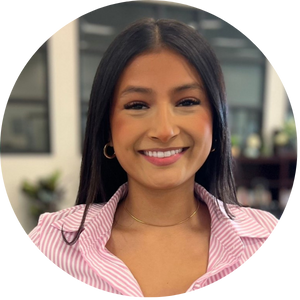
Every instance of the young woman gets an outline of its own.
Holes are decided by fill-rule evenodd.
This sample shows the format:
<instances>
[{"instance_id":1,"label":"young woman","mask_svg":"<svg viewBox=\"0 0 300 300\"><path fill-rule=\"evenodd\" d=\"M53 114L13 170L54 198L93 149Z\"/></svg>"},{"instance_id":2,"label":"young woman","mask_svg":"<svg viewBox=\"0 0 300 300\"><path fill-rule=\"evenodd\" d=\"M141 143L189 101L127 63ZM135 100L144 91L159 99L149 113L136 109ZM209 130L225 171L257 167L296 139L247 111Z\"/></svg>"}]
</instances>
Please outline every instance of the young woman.
<instances>
[{"instance_id":1,"label":"young woman","mask_svg":"<svg viewBox=\"0 0 300 300\"><path fill-rule=\"evenodd\" d=\"M227 122L226 96L222 72L215 55L211 48L195 30L177 21L145 19L134 23L117 37L106 51L97 70L92 89L84 145L78 198L75 206L55 213L42 215L36 228L30 233L30 237L45 255L66 272L84 282L102 290L128 296L166 296L184 293L201 288L222 278L240 266L264 243L278 222L271 214L258 210L240 207L236 198L234 181L232 173L231 148Z\"/></svg>"}]
</instances>

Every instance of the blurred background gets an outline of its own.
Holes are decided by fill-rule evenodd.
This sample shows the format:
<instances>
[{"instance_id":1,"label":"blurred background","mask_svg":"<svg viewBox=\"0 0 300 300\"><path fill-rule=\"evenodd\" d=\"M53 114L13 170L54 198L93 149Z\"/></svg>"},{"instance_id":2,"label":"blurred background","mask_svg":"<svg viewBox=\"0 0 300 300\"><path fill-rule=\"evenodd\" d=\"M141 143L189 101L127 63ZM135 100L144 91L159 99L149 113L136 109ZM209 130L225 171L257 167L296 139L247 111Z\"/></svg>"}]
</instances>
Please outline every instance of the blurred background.
<instances>
[{"instance_id":1,"label":"blurred background","mask_svg":"<svg viewBox=\"0 0 300 300\"><path fill-rule=\"evenodd\" d=\"M79 182L79 174L82 146L90 91L96 69L105 50L118 33L133 21L145 17L177 19L193 27L207 39L216 52L223 69L227 91L232 148L235 164L235 174L239 201L244 205L271 211L279 219L286 205L293 183L296 166L296 132L294 119L290 103L280 80L269 62L256 46L240 32L222 20L204 11L184 5L161 1L134 1L109 6L89 13L70 23L59 31L40 47L28 62L18 78L8 101L3 121L1 135L1 162L4 182L9 199L17 217L28 234L36 224L39 215L46 211L54 211L74 205Z\"/></svg>"}]
</instances>

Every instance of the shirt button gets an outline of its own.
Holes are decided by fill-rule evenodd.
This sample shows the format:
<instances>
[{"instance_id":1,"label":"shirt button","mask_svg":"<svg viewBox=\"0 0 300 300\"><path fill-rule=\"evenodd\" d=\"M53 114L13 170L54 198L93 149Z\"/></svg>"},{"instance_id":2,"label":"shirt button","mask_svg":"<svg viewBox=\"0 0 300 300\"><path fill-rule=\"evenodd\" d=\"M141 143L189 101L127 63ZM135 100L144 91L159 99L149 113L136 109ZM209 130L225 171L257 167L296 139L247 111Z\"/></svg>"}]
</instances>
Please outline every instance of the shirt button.
<instances>
[{"instance_id":1,"label":"shirt button","mask_svg":"<svg viewBox=\"0 0 300 300\"><path fill-rule=\"evenodd\" d=\"M200 288L200 284L198 283L197 282L194 286L194 289L199 289Z\"/></svg>"}]
</instances>

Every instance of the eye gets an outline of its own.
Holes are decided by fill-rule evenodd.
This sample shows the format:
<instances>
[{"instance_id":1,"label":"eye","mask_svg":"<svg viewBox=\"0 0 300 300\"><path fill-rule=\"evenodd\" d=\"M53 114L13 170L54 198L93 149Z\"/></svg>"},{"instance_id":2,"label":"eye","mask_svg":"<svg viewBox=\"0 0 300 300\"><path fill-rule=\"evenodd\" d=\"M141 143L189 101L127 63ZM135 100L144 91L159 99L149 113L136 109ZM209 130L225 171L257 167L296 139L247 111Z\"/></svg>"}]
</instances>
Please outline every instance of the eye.
<instances>
[{"instance_id":1,"label":"eye","mask_svg":"<svg viewBox=\"0 0 300 300\"><path fill-rule=\"evenodd\" d=\"M149 107L146 103L138 101L134 101L136 102L131 102L127 104L124 105L124 109L129 110L141 110L148 109ZM196 99L188 98L190 99L184 99L179 101L176 106L182 107L186 107L190 106L199 105L200 103L200 101Z\"/></svg>"},{"instance_id":2,"label":"eye","mask_svg":"<svg viewBox=\"0 0 300 300\"><path fill-rule=\"evenodd\" d=\"M190 106L199 105L200 103L200 101L196 99L188 98L190 99L186 99L180 100L177 104L177 106L181 107L185 107Z\"/></svg>"},{"instance_id":3,"label":"eye","mask_svg":"<svg viewBox=\"0 0 300 300\"><path fill-rule=\"evenodd\" d=\"M146 103L142 102L138 102L139 101L135 102L131 102L127 104L124 105L124 109L131 110L141 110L148 109L149 107Z\"/></svg>"}]
</instances>

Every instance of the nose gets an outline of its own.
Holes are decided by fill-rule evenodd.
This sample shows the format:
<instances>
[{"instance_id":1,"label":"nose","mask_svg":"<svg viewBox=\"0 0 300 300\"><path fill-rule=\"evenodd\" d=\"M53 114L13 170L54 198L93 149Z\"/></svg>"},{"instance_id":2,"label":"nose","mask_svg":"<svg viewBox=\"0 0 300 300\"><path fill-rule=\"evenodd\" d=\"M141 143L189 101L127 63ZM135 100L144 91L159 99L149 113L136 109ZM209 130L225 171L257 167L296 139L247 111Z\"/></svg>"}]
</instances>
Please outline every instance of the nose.
<instances>
[{"instance_id":1,"label":"nose","mask_svg":"<svg viewBox=\"0 0 300 300\"><path fill-rule=\"evenodd\" d=\"M180 130L178 126L176 118L168 107L160 107L154 115L151 124L149 132L149 136L151 139L158 140L164 143L168 142L179 134Z\"/></svg>"}]
</instances>

